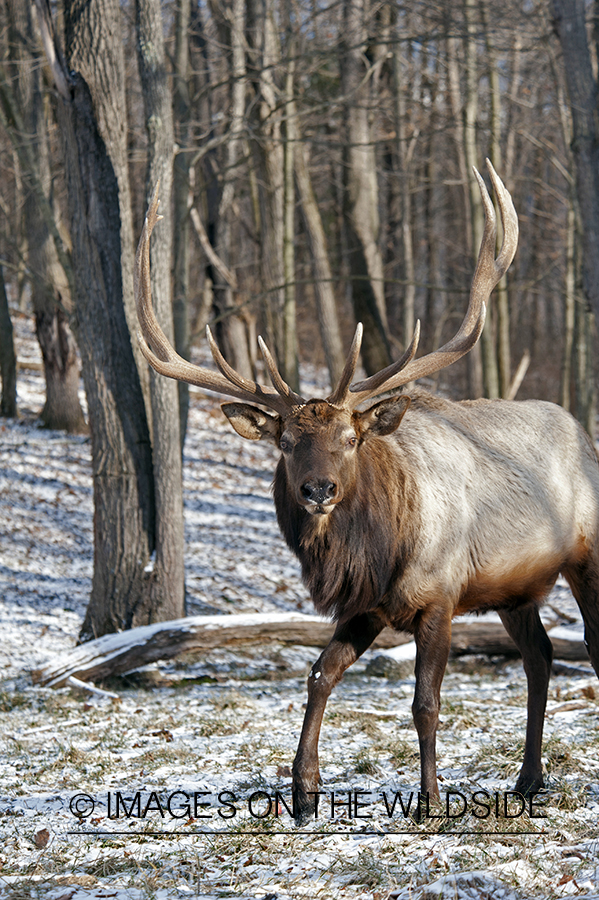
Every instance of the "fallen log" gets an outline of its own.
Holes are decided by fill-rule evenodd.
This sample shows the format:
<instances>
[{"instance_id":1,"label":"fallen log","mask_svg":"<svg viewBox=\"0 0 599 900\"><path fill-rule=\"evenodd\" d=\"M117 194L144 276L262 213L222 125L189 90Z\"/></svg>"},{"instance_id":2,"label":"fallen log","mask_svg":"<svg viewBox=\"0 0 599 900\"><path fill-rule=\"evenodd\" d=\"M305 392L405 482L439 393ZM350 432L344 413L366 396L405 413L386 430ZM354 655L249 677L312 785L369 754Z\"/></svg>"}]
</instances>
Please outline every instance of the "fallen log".
<instances>
[{"instance_id":1,"label":"fallen log","mask_svg":"<svg viewBox=\"0 0 599 900\"><path fill-rule=\"evenodd\" d=\"M31 673L34 683L55 688L64 686L71 677L88 682L129 672L153 662L170 659L190 650L209 650L219 647L274 641L283 643L319 647L326 646L335 630L332 623L314 616L297 613L254 613L248 614L198 616L158 623L102 637L78 646L42 668ZM493 614L483 617L467 616L454 620L452 631L452 653L517 654L516 648L504 629L498 616ZM548 631L556 657L569 660L588 659L581 629L554 627ZM386 628L374 642L373 649L389 649L412 641L411 635Z\"/></svg>"},{"instance_id":2,"label":"fallen log","mask_svg":"<svg viewBox=\"0 0 599 900\"><path fill-rule=\"evenodd\" d=\"M190 650L207 650L244 643L256 643L276 640L286 643L326 647L335 627L328 621L299 613L276 613L262 614L247 614L197 616L157 623L105 636L78 646L41 669L32 673L33 682L52 687L61 687L71 675L88 682L109 676L123 674L153 662L170 659ZM397 639L392 643L382 643L381 647L395 646L410 639L407 635L394 635Z\"/></svg>"}]
</instances>

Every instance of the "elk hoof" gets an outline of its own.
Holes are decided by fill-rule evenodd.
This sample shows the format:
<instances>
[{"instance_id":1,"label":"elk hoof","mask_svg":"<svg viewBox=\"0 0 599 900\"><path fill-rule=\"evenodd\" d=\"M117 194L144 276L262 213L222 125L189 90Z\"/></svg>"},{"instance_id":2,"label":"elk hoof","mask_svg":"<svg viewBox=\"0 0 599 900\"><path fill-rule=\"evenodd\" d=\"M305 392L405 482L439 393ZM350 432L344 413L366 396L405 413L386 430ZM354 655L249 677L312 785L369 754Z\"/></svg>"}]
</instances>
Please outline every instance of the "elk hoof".
<instances>
[{"instance_id":1,"label":"elk hoof","mask_svg":"<svg viewBox=\"0 0 599 900\"><path fill-rule=\"evenodd\" d=\"M298 785L293 788L293 810L295 825L300 826L305 824L309 821L314 819L316 814L316 791L308 791L304 786Z\"/></svg>"},{"instance_id":2,"label":"elk hoof","mask_svg":"<svg viewBox=\"0 0 599 900\"><path fill-rule=\"evenodd\" d=\"M536 776L521 773L516 783L514 790L520 793L524 798L537 793L544 788L544 780L542 775Z\"/></svg>"}]
</instances>

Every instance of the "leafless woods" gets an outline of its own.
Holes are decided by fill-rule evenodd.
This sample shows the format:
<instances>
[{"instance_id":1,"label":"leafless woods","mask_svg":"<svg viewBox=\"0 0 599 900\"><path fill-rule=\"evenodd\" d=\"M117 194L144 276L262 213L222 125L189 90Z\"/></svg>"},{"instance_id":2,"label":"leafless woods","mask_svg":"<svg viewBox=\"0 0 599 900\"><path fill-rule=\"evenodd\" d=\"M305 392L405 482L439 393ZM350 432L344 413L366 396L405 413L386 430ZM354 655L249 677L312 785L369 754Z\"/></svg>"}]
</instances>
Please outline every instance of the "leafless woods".
<instances>
[{"instance_id":1,"label":"leafless woods","mask_svg":"<svg viewBox=\"0 0 599 900\"><path fill-rule=\"evenodd\" d=\"M0 204L1 310L33 310L44 357L48 395L44 415L47 424L72 429L83 427L77 397L75 339L81 355L93 449L97 520L94 590L84 636L184 612L183 563L177 552L182 531L179 452L186 426L186 390L180 387L178 416L173 385L150 378L134 340L133 267L134 244L156 176L162 178L163 232L152 263L161 325L184 358L209 320L227 359L247 378L256 375L255 331L265 334L288 383L298 391L298 347L310 348L310 360L326 364L335 384L356 321L365 322L362 362L368 375L400 356L420 318L425 352L443 343L461 317L482 229L482 207L469 173L487 155L500 171L519 211L523 239L515 263L496 291L478 350L437 380L455 396L508 396L517 389L529 352L531 361L517 396L558 400L592 430L594 419L593 326L593 263L595 194L593 146L577 139L594 120L596 44L588 40L583 21L593 8L583 3L492 4L486 0L413 4L345 0L317 6L289 1L212 0L208 3L100 0L5 1L0 6ZM14 412L14 358L9 327L0 328L2 412ZM128 523L125 553L118 537Z\"/></svg>"}]
</instances>

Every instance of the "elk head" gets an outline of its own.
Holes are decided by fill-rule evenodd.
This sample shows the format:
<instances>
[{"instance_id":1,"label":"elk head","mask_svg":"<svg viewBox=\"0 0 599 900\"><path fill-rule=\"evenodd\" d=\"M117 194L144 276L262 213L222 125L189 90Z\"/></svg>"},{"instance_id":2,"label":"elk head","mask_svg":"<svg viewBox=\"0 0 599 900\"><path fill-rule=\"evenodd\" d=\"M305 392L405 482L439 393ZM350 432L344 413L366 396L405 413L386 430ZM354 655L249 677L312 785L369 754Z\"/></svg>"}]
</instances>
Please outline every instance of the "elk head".
<instances>
[{"instance_id":1,"label":"elk head","mask_svg":"<svg viewBox=\"0 0 599 900\"><path fill-rule=\"evenodd\" d=\"M327 398L306 400L291 389L282 378L272 356L262 339L258 339L272 387L263 386L241 376L223 358L209 329L207 335L217 372L189 363L174 351L156 320L151 304L149 245L151 233L158 219L157 187L146 217L136 257L135 284L136 303L141 330L138 336L143 354L156 371L164 375L228 395L242 401L223 403L222 409L236 431L247 440L271 440L281 449L288 480L298 504L313 515L329 515L351 488L356 476L358 454L364 441L390 434L397 429L411 401L405 396L387 398L362 411L356 408L363 402L448 366L467 353L477 342L484 324L487 302L491 292L510 265L516 250L518 237L517 216L510 196L491 164L486 161L499 205L504 235L500 254L495 259L496 221L493 205L480 174L475 170L485 210L485 227L466 315L456 335L438 350L415 360L420 328L418 322L409 347L398 361L360 383L352 384L361 346L362 326L358 324L339 384Z\"/></svg>"},{"instance_id":2,"label":"elk head","mask_svg":"<svg viewBox=\"0 0 599 900\"><path fill-rule=\"evenodd\" d=\"M384 399L366 411L353 411L347 406L336 407L329 400L310 400L292 409L286 417L273 416L246 404L224 403L221 408L237 432L243 437L256 440L272 440L282 452L288 482L297 503L312 515L328 515L351 490L356 480L359 449L363 442L374 436L388 435L397 428L410 402L407 396Z\"/></svg>"}]
</instances>

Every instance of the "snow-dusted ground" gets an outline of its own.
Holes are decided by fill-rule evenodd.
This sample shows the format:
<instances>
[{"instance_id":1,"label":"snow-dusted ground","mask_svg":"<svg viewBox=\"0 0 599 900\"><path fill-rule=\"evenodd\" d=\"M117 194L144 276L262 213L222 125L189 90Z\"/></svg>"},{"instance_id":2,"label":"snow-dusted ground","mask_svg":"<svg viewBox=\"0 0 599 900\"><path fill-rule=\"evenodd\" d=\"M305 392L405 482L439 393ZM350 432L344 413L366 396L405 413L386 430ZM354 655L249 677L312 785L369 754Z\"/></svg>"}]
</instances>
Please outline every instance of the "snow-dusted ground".
<instances>
[{"instance_id":1,"label":"snow-dusted ground","mask_svg":"<svg viewBox=\"0 0 599 900\"><path fill-rule=\"evenodd\" d=\"M290 802L290 767L301 725L306 673L319 650L272 645L195 655L110 684L119 701L33 686L27 673L74 644L90 590L92 497L88 440L40 430L34 422L43 400L40 373L22 369L19 380L20 422L0 421L0 889L0 900L37 897L65 900L186 897L288 900L338 897L365 900L449 898L599 897L599 796L598 685L593 673L560 675L552 679L545 732L544 755L549 791L534 810L547 818L496 817L493 794L511 789L518 771L525 727L525 682L518 661L469 657L451 662L444 684L438 759L442 793L461 791L468 804L467 815L452 820L427 818L419 825L402 816L399 801L388 815L398 791L405 805L418 780L417 742L411 719L413 676L405 662L396 681L366 674L372 651L349 672L328 703L321 742L322 797L320 818L297 832L281 804L279 816L258 818L268 809L258 790ZM295 563L278 534L270 493L275 450L234 436L214 401L195 398L192 404L185 463L188 612L193 613L311 609ZM36 352L25 320L18 320L21 357ZM567 589L561 585L551 600L561 610L572 611ZM493 796L488 815L471 800L477 789ZM349 813L348 792L360 802ZM452 812L464 803L454 796Z\"/></svg>"}]
</instances>

